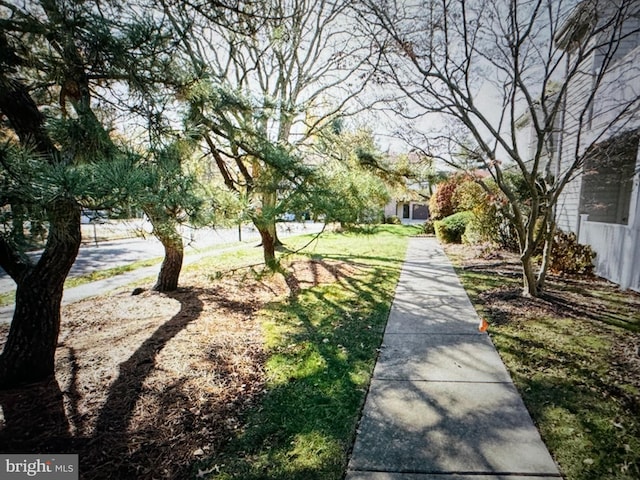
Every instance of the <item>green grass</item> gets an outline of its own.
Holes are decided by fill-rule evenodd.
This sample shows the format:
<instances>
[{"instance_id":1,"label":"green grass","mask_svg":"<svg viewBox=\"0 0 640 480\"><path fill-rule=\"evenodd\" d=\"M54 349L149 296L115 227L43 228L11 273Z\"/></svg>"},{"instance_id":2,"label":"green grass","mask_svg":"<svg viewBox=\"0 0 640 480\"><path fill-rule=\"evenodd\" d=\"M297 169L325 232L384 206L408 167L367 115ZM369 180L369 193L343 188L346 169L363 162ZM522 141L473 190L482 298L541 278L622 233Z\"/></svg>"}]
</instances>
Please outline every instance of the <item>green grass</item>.
<instances>
[{"instance_id":1,"label":"green grass","mask_svg":"<svg viewBox=\"0 0 640 480\"><path fill-rule=\"evenodd\" d=\"M524 307L521 315L513 315L508 319L491 319L491 312L484 307L480 293L504 284L505 278L485 271L480 272L457 268L458 273L473 302L490 323L490 335L522 396L548 448L559 465L566 480L630 480L640 478L640 391L626 376L625 366L617 364L614 347L635 338L640 321L636 295L623 293L613 293L609 289L587 282L554 282L552 294L564 291L578 293L583 300L589 297L597 300L597 314L579 301L571 310L572 315L553 314L542 309L540 314L527 313Z\"/></svg>"},{"instance_id":2,"label":"green grass","mask_svg":"<svg viewBox=\"0 0 640 480\"><path fill-rule=\"evenodd\" d=\"M236 249L215 255L205 257L192 264L185 267L185 271L196 270L209 270L211 275L214 276L219 273L223 274L228 271L250 265L255 265L264 261L262 247L258 245L256 240L255 244L246 245L241 248Z\"/></svg>"},{"instance_id":3,"label":"green grass","mask_svg":"<svg viewBox=\"0 0 640 480\"><path fill-rule=\"evenodd\" d=\"M215 471L209 478L219 480L254 480L261 479L294 480L338 480L343 477L356 426L370 380L405 253L408 236L420 233L420 228L385 225L339 234L325 234L298 254L284 253L288 260L305 257L321 260L340 260L356 264L358 273L335 282L302 290L296 297L268 305L260 314L265 336L266 362L266 387L258 405L243 415L244 425L239 434L213 456L194 465L194 470ZM263 249L248 247L206 258L185 268L208 271L214 277L226 271L261 263ZM287 251L293 252L310 241L314 235L286 238ZM123 268L105 272L101 278L112 275Z\"/></svg>"},{"instance_id":4,"label":"green grass","mask_svg":"<svg viewBox=\"0 0 640 480\"><path fill-rule=\"evenodd\" d=\"M0 307L1 307L13 304L15 301L15 290L7 292L3 293L0 293Z\"/></svg>"},{"instance_id":5,"label":"green grass","mask_svg":"<svg viewBox=\"0 0 640 480\"><path fill-rule=\"evenodd\" d=\"M406 248L407 236L418 232L414 228L397 226L380 226L371 234L354 233L325 235L301 254L317 259L340 259L357 263L363 267L360 274L333 283L302 290L297 297L270 305L261 313L265 334L267 386L260 404L246 415L246 427L224 450L199 466L203 471L217 466L218 471L209 478L219 480L254 480L261 479L296 480L337 480L343 477L349 451L377 355ZM309 241L309 237L287 240L287 246L293 249Z\"/></svg>"},{"instance_id":6,"label":"green grass","mask_svg":"<svg viewBox=\"0 0 640 480\"><path fill-rule=\"evenodd\" d=\"M129 264L103 270L99 270L89 273L69 278L65 283L65 288L71 288L96 281L106 279L142 268L155 265L161 262L163 258L160 257L152 259L139 261Z\"/></svg>"}]
</instances>

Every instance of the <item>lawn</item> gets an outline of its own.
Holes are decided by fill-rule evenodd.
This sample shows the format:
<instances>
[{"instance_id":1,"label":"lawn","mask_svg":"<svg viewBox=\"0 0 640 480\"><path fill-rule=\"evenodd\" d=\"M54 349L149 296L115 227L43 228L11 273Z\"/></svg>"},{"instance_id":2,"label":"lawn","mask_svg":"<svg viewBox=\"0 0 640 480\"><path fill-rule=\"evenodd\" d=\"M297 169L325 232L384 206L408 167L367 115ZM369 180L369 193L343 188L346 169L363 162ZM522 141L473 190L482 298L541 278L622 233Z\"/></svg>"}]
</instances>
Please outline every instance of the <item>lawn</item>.
<instances>
[{"instance_id":1,"label":"lawn","mask_svg":"<svg viewBox=\"0 0 640 480\"><path fill-rule=\"evenodd\" d=\"M381 226L358 232L326 234L317 239L310 235L287 239L282 255L282 273L267 275L259 265L262 249L248 246L220 255L213 255L183 269L180 290L169 295L148 290L150 284L138 284L63 307L55 380L0 393L0 452L79 453L82 479L138 478L278 479L335 480L342 478L404 256L408 237L418 231L413 227ZM134 287L147 287L141 295L130 295ZM0 327L0 347L8 330Z\"/></svg>"},{"instance_id":2,"label":"lawn","mask_svg":"<svg viewBox=\"0 0 640 480\"><path fill-rule=\"evenodd\" d=\"M484 258L469 247L451 246L446 249L477 310L490 322L489 333L522 396L545 442L567 480L640 479L640 326L640 295L630 292L622 292L610 283L596 278L550 276L546 293L539 299L525 299L519 296L520 284L519 267L515 256L503 253Z\"/></svg>"},{"instance_id":3,"label":"lawn","mask_svg":"<svg viewBox=\"0 0 640 480\"><path fill-rule=\"evenodd\" d=\"M307 286L288 282L292 293L286 300L272 303L260 313L266 341L265 392L259 404L245 415L241 433L216 455L202 462L199 472L209 472L210 478L220 480L280 479L285 480L339 479L343 476L349 451L375 362L406 248L406 236L418 232L410 227L378 227L375 233L356 233L327 236L304 252L288 259L294 270L296 263L304 259L311 262L312 270L317 269L316 280ZM327 266L333 281L317 282L321 270Z\"/></svg>"}]
</instances>

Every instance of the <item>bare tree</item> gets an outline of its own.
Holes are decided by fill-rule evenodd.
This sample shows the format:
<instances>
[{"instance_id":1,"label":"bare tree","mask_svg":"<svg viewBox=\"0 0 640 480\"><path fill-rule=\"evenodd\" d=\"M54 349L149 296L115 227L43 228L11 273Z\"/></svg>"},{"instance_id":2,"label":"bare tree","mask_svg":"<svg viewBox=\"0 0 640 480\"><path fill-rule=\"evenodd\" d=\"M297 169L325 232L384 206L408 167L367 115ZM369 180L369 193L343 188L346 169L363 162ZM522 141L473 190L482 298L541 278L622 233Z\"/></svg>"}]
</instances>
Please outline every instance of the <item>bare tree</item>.
<instances>
[{"instance_id":1,"label":"bare tree","mask_svg":"<svg viewBox=\"0 0 640 480\"><path fill-rule=\"evenodd\" d=\"M186 6L164 8L171 14L177 28L183 32L183 48L197 78L184 93L191 108L191 120L202 135L211 156L229 188L247 199L250 217L260 232L267 265L275 265L275 248L278 242L275 226L277 216L286 209L287 199L283 191L296 192L308 179L308 169L301 164L304 148L322 127L337 116L353 110L354 100L362 91L373 69L364 67L371 59L371 52L363 48L364 43L356 40L349 30L347 2L328 0L270 0L239 5L222 19L212 10L202 7Z\"/></svg>"},{"instance_id":2,"label":"bare tree","mask_svg":"<svg viewBox=\"0 0 640 480\"><path fill-rule=\"evenodd\" d=\"M639 104L639 90L627 87L623 95L612 93L612 87L621 75L631 79L639 73L637 62L621 65L619 59L638 44L638 1L585 0L581 2L562 0L450 0L412 1L362 0L363 24L385 59L384 76L411 104L406 110L396 112L413 121L415 146L428 155L460 168L486 168L509 202L507 213L517 232L523 272L524 294L537 297L544 285L556 224L558 201L600 143L618 133L637 128L634 120ZM526 191L526 201L520 201L510 178L510 171L521 175ZM532 257L542 246L544 254L542 266L537 270ZM531 132L530 142L522 142L520 138L525 131Z\"/></svg>"}]
</instances>

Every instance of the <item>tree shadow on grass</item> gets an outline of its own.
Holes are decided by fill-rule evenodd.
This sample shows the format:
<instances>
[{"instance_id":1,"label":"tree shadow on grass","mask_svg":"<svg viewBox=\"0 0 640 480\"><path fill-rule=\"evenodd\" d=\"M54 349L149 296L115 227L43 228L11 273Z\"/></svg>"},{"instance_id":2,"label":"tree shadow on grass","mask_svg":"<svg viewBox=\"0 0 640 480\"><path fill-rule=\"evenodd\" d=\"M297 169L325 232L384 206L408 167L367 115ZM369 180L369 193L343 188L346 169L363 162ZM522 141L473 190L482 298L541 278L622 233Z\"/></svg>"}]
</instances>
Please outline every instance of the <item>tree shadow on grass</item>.
<instances>
[{"instance_id":1,"label":"tree shadow on grass","mask_svg":"<svg viewBox=\"0 0 640 480\"><path fill-rule=\"evenodd\" d=\"M581 338L573 340L563 339L566 334L560 326L548 322L547 327L549 332L537 330L524 325L517 329L494 331L491 338L498 344L501 355L517 359L514 363L520 365L511 374L533 418L539 422L544 439L570 478L604 478L601 473L609 471L612 476L605 478L636 479L640 470L640 458L637 453L640 446L639 425L635 420L640 412L640 397L622 388L626 380L624 371L616 372L607 358L580 345L581 340L588 335L588 331L580 330L578 334ZM583 462L584 458L590 458L594 462Z\"/></svg>"},{"instance_id":2,"label":"tree shadow on grass","mask_svg":"<svg viewBox=\"0 0 640 480\"><path fill-rule=\"evenodd\" d=\"M640 332L640 295L632 292L623 293L613 284L599 278L588 276L578 276L566 277L550 274L546 283L545 289L538 298L526 298L521 295L522 288L514 282L520 274L517 267L511 262L498 265L468 264L462 270L462 275L468 275L468 287L474 299L486 309L489 316L496 323L501 324L508 323L514 314L514 309L518 311L526 310L531 317L555 316L579 319L585 319L622 328L632 332ZM473 284L476 277L481 288L478 292ZM484 286L489 286L489 290L484 290Z\"/></svg>"},{"instance_id":3,"label":"tree shadow on grass","mask_svg":"<svg viewBox=\"0 0 640 480\"><path fill-rule=\"evenodd\" d=\"M619 349L634 342L640 321L640 295L630 292L621 292L617 286L597 277L548 275L546 288L540 298L523 298L515 285L498 285L500 278L491 267L469 263L461 270L468 287L474 292L473 297L496 328L489 331L534 419L539 423L543 437L569 478L638 478L640 463L638 459L638 425L636 421L640 407L637 386L637 355L634 350L628 359L621 355ZM506 265L501 272L514 268Z\"/></svg>"},{"instance_id":4,"label":"tree shadow on grass","mask_svg":"<svg viewBox=\"0 0 640 480\"><path fill-rule=\"evenodd\" d=\"M630 332L640 332L640 315L629 305L612 297L604 301L596 296L592 295L584 288L571 293L562 287L545 290L538 298L526 298L521 295L521 290L508 287L490 289L477 295L477 302L483 305L492 321L498 324L507 324L514 316L514 312L525 311L527 316L531 318L542 318L549 317L572 318L578 320L588 320L594 322L622 328Z\"/></svg>"},{"instance_id":5,"label":"tree shadow on grass","mask_svg":"<svg viewBox=\"0 0 640 480\"><path fill-rule=\"evenodd\" d=\"M245 429L223 450L202 466L206 471L220 465L229 478L247 480L269 479L306 480L315 478L338 479L343 475L360 411L364 403L368 381L374 366L388 314L392 292L390 278L398 273L390 267L371 268L368 264L367 275L345 276L336 271L333 283L298 290L300 279L292 278L289 282L298 293L286 302L278 302L268 306L278 342L271 347L268 371L270 383L261 400L260 407L249 412ZM370 285L373 278L377 280L376 285Z\"/></svg>"}]
</instances>

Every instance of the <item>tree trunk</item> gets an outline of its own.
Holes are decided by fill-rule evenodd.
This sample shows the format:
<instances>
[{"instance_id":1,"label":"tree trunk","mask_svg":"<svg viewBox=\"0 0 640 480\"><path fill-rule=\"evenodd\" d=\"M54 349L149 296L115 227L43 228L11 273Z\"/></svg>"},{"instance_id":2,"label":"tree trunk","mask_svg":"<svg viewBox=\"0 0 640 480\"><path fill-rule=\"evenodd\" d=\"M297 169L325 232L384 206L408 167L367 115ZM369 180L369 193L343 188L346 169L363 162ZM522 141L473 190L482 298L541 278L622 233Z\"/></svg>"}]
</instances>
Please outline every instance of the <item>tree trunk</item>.
<instances>
[{"instance_id":1,"label":"tree trunk","mask_svg":"<svg viewBox=\"0 0 640 480\"><path fill-rule=\"evenodd\" d=\"M274 239L274 245L276 248L285 246L284 245L284 243L280 240L276 226L276 221L274 220L269 227L270 228L270 232Z\"/></svg>"},{"instance_id":2,"label":"tree trunk","mask_svg":"<svg viewBox=\"0 0 640 480\"><path fill-rule=\"evenodd\" d=\"M158 278L153 290L161 292L166 292L175 291L178 287L179 278L182 266L184 253L184 249L181 235L174 224L165 224L158 228L154 227L154 233L161 242L164 248L165 254Z\"/></svg>"},{"instance_id":3,"label":"tree trunk","mask_svg":"<svg viewBox=\"0 0 640 480\"><path fill-rule=\"evenodd\" d=\"M511 204L512 215L509 219L516 231L518 239L518 246L520 254L520 259L523 271L523 286L522 295L525 297L538 297L536 277L532 259L534 251L533 245L533 234L528 229L523 218L523 215L516 203L513 200ZM529 226L533 223L529 220Z\"/></svg>"},{"instance_id":4,"label":"tree trunk","mask_svg":"<svg viewBox=\"0 0 640 480\"><path fill-rule=\"evenodd\" d=\"M275 210L277 197L275 192L265 192L261 194L262 207L253 218L253 222L261 236L263 250L263 254L266 266L271 270L277 269L277 262L275 254L275 248L283 244L278 240L275 217Z\"/></svg>"},{"instance_id":5,"label":"tree trunk","mask_svg":"<svg viewBox=\"0 0 640 480\"><path fill-rule=\"evenodd\" d=\"M536 277L533 265L532 256L531 252L525 251L520 257L523 268L523 296L528 297L537 297L539 294Z\"/></svg>"},{"instance_id":6,"label":"tree trunk","mask_svg":"<svg viewBox=\"0 0 640 480\"><path fill-rule=\"evenodd\" d=\"M276 239L272 234L268 226L261 226L257 228L261 236L262 241L263 253L266 266L271 270L275 270L277 267L277 262L275 252L275 247Z\"/></svg>"},{"instance_id":7,"label":"tree trunk","mask_svg":"<svg viewBox=\"0 0 640 480\"><path fill-rule=\"evenodd\" d=\"M547 230L545 234L543 252L542 262L539 273L538 272L537 284L538 292L544 288L546 280L546 276L550 265L553 252L554 240L557 225L555 221L551 220L547 226Z\"/></svg>"},{"instance_id":8,"label":"tree trunk","mask_svg":"<svg viewBox=\"0 0 640 480\"><path fill-rule=\"evenodd\" d=\"M44 251L35 266L24 258L19 250L4 239L0 244L1 264L17 283L15 310L6 344L0 357L0 388L8 388L18 385L42 380L53 375L55 370L55 354L60 326L60 308L65 280L76 258L81 241L80 208L73 198L61 197L46 206L49 228L48 236ZM0 75L0 111L7 119L23 145L28 145L51 165L59 164L62 160L45 127L45 118L30 94L29 88L18 80L7 78L4 70Z\"/></svg>"},{"instance_id":9,"label":"tree trunk","mask_svg":"<svg viewBox=\"0 0 640 480\"><path fill-rule=\"evenodd\" d=\"M264 227L269 231L269 234L273 240L274 247L278 247L283 245L279 239L277 233L276 224L276 220L275 216L271 213L268 218L262 219L264 223ZM277 194L274 192L266 192L268 193L263 193L262 198L263 211L274 212L276 208L277 200Z\"/></svg>"},{"instance_id":10,"label":"tree trunk","mask_svg":"<svg viewBox=\"0 0 640 480\"><path fill-rule=\"evenodd\" d=\"M61 199L51 208L49 236L44 251L37 264L29 267L17 279L15 310L6 344L0 358L0 388L4 389L46 379L54 374L55 354L60 326L60 308L65 280L76 258L81 241L79 206L72 199Z\"/></svg>"}]
</instances>

